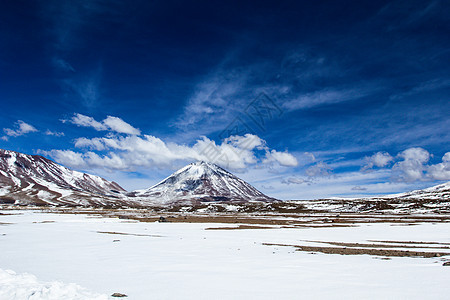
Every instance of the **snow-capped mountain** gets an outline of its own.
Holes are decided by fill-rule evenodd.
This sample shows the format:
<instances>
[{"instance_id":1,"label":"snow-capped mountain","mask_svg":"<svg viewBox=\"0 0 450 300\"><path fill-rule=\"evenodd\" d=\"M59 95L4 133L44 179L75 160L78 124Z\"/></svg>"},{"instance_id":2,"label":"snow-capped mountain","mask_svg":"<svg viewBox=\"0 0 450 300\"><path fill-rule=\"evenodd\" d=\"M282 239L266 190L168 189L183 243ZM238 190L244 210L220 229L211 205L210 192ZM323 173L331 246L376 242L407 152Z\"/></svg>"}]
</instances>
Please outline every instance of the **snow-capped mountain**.
<instances>
[{"instance_id":1,"label":"snow-capped mountain","mask_svg":"<svg viewBox=\"0 0 450 300\"><path fill-rule=\"evenodd\" d=\"M65 205L97 205L110 204L113 200L121 195L125 190L115 182L111 182L100 177L71 170L41 156L35 155L28 155L12 151L4 150L0 149L0 202L7 203L44 205L46 204Z\"/></svg>"},{"instance_id":2,"label":"snow-capped mountain","mask_svg":"<svg viewBox=\"0 0 450 300\"><path fill-rule=\"evenodd\" d=\"M182 201L271 201L276 200L265 195L247 183L216 165L204 162L193 163L181 169L151 188L128 193L118 184L99 177L71 170L39 155L28 155L12 151L0 149L0 203L43 205L120 206L142 206L171 203Z\"/></svg>"},{"instance_id":3,"label":"snow-capped mountain","mask_svg":"<svg viewBox=\"0 0 450 300\"><path fill-rule=\"evenodd\" d=\"M445 183L428 188L420 190L416 190L404 193L394 194L382 198L387 198L410 199L439 199L443 200L445 199L450 200L450 181Z\"/></svg>"},{"instance_id":4,"label":"snow-capped mountain","mask_svg":"<svg viewBox=\"0 0 450 300\"><path fill-rule=\"evenodd\" d=\"M167 203L179 201L274 201L275 199L265 195L246 182L230 173L222 168L214 164L201 161L189 164L174 173L159 183L148 189L135 191L129 194L129 196L136 197L159 203Z\"/></svg>"}]
</instances>

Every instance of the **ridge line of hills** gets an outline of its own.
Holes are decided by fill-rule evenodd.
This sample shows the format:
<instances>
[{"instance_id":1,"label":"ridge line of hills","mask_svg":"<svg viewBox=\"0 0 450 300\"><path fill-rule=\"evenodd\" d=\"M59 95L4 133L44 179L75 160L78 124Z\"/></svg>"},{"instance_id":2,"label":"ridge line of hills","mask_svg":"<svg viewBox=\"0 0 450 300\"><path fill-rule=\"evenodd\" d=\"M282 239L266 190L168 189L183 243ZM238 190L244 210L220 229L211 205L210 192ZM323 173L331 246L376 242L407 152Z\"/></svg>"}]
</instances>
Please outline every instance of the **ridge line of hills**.
<instances>
[{"instance_id":1,"label":"ridge line of hills","mask_svg":"<svg viewBox=\"0 0 450 300\"><path fill-rule=\"evenodd\" d=\"M176 203L188 203L195 204L208 202L249 203L259 202L264 203L270 203L280 201L264 194L246 182L220 167L214 164L205 162L196 162L185 166L155 185L147 189L128 192L115 182L107 180L101 177L80 172L69 169L39 155L29 155L13 151L0 149L0 203L7 204L47 206L120 207L145 207L157 205L168 205ZM306 204L323 202L334 203L356 203L380 201L409 201L436 200L450 202L450 181L430 188L392 195L353 199L340 198L296 201Z\"/></svg>"}]
</instances>

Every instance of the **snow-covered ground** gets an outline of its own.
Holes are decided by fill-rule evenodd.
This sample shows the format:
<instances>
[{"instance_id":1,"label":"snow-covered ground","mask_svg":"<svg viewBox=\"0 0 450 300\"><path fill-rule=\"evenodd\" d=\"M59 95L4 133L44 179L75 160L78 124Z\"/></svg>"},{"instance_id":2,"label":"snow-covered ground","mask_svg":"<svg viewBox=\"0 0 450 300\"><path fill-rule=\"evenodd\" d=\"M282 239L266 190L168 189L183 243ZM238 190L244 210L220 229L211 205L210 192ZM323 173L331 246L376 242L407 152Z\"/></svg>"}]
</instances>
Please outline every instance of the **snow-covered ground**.
<instances>
[{"instance_id":1,"label":"snow-covered ground","mask_svg":"<svg viewBox=\"0 0 450 300\"><path fill-rule=\"evenodd\" d=\"M78 299L107 300L108 296L90 292L83 288L75 284L65 284L57 281L49 282L39 282L36 277L30 274L17 274L13 271L9 270L0 270L0 299L27 299L31 300L48 299Z\"/></svg>"},{"instance_id":2,"label":"snow-covered ground","mask_svg":"<svg viewBox=\"0 0 450 300\"><path fill-rule=\"evenodd\" d=\"M34 288L40 296L31 299L54 299L46 289L55 289L55 293L67 292L65 299L86 299L119 293L127 294L129 299L264 299L335 298L434 299L447 299L450 292L450 267L443 266L442 257L430 258L393 257L390 261L367 255L313 254L297 251L292 247L268 246L262 243L301 245L305 240L365 243L370 240L423 241L450 243L450 223L422 223L412 226L385 223L363 224L357 227L304 228L229 230L204 230L213 227L230 227L231 224L143 223L121 219L69 214L49 214L23 210L19 211L1 211L15 215L0 215L0 273L0 299L23 299L20 294L15 298L13 292L23 292Z\"/></svg>"}]
</instances>

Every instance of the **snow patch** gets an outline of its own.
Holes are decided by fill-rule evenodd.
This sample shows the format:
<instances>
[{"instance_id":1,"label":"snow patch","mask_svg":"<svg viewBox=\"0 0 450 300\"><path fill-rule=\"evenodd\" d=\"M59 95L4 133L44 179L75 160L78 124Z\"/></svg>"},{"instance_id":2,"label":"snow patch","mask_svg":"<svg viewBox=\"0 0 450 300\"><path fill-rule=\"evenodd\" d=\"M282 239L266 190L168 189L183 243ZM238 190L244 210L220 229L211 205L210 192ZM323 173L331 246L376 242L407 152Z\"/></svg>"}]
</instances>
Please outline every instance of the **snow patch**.
<instances>
[{"instance_id":1,"label":"snow patch","mask_svg":"<svg viewBox=\"0 0 450 300\"><path fill-rule=\"evenodd\" d=\"M58 281L46 282L39 282L35 276L27 273L22 274L18 274L13 271L0 269L0 299L15 299L19 300L24 299L34 300L49 299L65 299L69 300L74 299L84 299L101 300L108 299L108 296L91 292L73 283L66 284Z\"/></svg>"}]
</instances>

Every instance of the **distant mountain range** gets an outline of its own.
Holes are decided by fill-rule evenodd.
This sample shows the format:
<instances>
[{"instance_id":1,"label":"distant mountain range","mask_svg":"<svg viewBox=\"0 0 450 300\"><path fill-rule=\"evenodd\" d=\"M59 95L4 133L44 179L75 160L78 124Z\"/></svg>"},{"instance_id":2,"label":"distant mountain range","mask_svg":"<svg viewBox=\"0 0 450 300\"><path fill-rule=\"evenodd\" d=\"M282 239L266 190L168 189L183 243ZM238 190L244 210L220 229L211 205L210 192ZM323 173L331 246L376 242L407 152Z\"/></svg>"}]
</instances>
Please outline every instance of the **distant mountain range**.
<instances>
[{"instance_id":1,"label":"distant mountain range","mask_svg":"<svg viewBox=\"0 0 450 300\"><path fill-rule=\"evenodd\" d=\"M39 155L28 155L12 151L0 149L0 203L6 203L24 205L41 205L94 206L109 206L116 207L120 206L143 207L155 204L164 204L182 201L186 202L225 201L245 202L250 201L272 201L277 200L265 195L244 181L214 164L203 162L198 162L187 165L156 185L146 190L127 192L118 184L97 176L71 170Z\"/></svg>"},{"instance_id":2,"label":"distant mountain range","mask_svg":"<svg viewBox=\"0 0 450 300\"><path fill-rule=\"evenodd\" d=\"M23 205L34 205L114 207L144 207L177 203L228 202L242 203L251 202L272 202L278 200L267 196L246 182L230 173L217 165L205 162L196 162L188 165L177 171L159 183L147 189L128 192L118 184L97 176L71 170L39 155L28 155L12 151L0 149L0 203ZM379 200L387 201L400 200L450 200L450 182L430 188L399 194L361 199L352 199L357 202ZM331 198L332 203L340 200Z\"/></svg>"}]
</instances>

